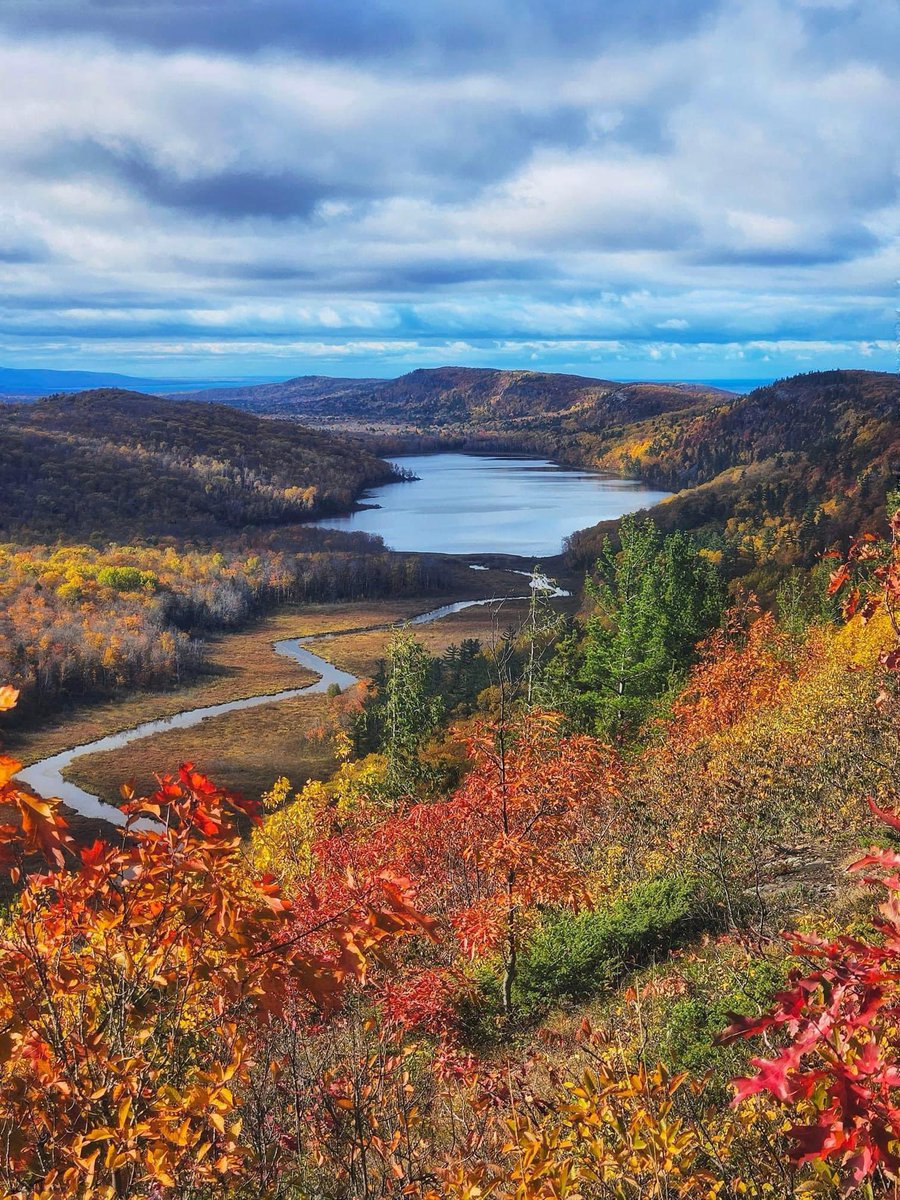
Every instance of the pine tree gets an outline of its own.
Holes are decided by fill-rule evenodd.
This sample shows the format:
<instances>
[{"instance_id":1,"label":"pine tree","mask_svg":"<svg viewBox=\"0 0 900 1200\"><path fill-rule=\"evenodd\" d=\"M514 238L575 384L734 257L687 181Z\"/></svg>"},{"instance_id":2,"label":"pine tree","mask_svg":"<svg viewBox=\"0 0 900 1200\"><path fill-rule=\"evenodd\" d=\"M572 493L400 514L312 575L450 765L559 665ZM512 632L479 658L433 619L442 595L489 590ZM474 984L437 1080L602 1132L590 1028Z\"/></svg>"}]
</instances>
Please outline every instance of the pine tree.
<instances>
[{"instance_id":1,"label":"pine tree","mask_svg":"<svg viewBox=\"0 0 900 1200\"><path fill-rule=\"evenodd\" d=\"M634 731L648 715L653 704L692 663L695 644L718 622L723 602L723 590L717 569L686 534L675 533L663 538L652 520L624 519L620 528L620 548L617 552L608 538L596 566L596 579L588 581L588 592L595 604L595 612L587 621L582 663L576 679L581 693L578 703L582 717L601 735Z\"/></svg>"},{"instance_id":2,"label":"pine tree","mask_svg":"<svg viewBox=\"0 0 900 1200\"><path fill-rule=\"evenodd\" d=\"M388 643L380 715L383 734L381 748L388 762L384 790L393 803L405 796L414 795L420 771L418 753L423 743L436 727L440 719L443 707L440 698L430 693L428 678L431 659L426 649L408 629L396 631Z\"/></svg>"}]
</instances>

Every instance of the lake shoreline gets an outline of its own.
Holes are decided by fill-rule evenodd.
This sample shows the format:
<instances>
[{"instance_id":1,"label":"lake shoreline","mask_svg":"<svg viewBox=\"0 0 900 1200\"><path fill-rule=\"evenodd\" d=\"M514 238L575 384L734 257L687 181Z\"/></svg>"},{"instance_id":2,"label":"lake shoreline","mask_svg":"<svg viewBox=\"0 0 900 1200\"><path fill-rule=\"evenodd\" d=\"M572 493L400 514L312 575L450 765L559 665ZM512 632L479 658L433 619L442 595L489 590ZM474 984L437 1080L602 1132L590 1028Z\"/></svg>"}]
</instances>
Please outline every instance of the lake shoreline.
<instances>
[{"instance_id":1,"label":"lake shoreline","mask_svg":"<svg viewBox=\"0 0 900 1200\"><path fill-rule=\"evenodd\" d=\"M670 496L669 492L650 488L639 480L584 466L568 466L544 456L509 452L428 450L420 454L396 454L390 463L415 475L408 489L397 488L394 482L366 489L346 515L316 518L307 523L314 528L364 533L381 539L386 548L395 552L476 557L499 556L497 562L513 557L541 561L558 560L565 552L568 539L577 532L659 504Z\"/></svg>"}]
</instances>

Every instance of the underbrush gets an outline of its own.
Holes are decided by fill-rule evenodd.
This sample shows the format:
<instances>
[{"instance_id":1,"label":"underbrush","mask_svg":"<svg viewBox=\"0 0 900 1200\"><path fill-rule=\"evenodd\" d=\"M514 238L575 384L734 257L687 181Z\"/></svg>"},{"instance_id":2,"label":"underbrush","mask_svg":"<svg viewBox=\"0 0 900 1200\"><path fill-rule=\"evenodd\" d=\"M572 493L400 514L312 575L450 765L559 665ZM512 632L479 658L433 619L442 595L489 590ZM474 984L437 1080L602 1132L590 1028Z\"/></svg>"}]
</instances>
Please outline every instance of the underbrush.
<instances>
[{"instance_id":1,"label":"underbrush","mask_svg":"<svg viewBox=\"0 0 900 1200\"><path fill-rule=\"evenodd\" d=\"M481 963L473 970L473 990L461 1003L460 1022L465 1039L475 1045L488 1045L500 1035L508 1036L511 1024L526 1027L533 1024L555 1006L571 1007L610 991L632 970L667 954L702 930L718 928L722 918L715 901L701 881L694 877L662 876L637 883L632 889L600 908L546 913L521 951L513 991L513 1014L507 1021L503 1018L498 970L493 964Z\"/></svg>"}]
</instances>

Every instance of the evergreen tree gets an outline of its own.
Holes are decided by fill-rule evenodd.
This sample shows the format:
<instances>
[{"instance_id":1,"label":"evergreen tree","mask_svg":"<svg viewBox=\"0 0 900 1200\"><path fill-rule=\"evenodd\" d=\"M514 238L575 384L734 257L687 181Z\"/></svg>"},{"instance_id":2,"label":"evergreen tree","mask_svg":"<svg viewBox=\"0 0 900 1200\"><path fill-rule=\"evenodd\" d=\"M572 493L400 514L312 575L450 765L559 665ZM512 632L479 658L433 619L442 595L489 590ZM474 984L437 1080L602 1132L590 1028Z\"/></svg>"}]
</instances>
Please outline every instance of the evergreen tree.
<instances>
[{"instance_id":1,"label":"evergreen tree","mask_svg":"<svg viewBox=\"0 0 900 1200\"><path fill-rule=\"evenodd\" d=\"M443 707L440 698L430 693L428 676L431 660L427 650L407 628L394 633L388 644L379 716L382 732L382 752L387 760L385 791L391 802L414 794L421 774L418 753L422 745L439 723Z\"/></svg>"},{"instance_id":2,"label":"evergreen tree","mask_svg":"<svg viewBox=\"0 0 900 1200\"><path fill-rule=\"evenodd\" d=\"M587 582L596 610L588 620L577 675L576 718L602 735L634 731L648 715L654 703L691 664L696 644L719 620L724 594L718 570L686 534L678 532L663 538L651 519L639 522L629 516L620 525L620 548L617 552L608 538L596 566L596 578Z\"/></svg>"}]
</instances>

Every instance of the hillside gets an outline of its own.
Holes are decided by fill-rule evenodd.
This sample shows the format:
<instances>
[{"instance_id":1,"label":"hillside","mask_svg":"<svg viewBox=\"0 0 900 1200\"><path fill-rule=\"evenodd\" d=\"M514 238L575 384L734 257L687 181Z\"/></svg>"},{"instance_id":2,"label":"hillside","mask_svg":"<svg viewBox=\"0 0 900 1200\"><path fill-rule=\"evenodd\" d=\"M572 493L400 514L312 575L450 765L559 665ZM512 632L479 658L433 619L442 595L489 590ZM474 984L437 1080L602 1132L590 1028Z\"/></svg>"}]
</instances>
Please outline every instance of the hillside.
<instances>
[{"instance_id":1,"label":"hillside","mask_svg":"<svg viewBox=\"0 0 900 1200\"><path fill-rule=\"evenodd\" d=\"M195 399L207 399L258 412L320 420L333 419L348 422L443 428L459 426L509 430L511 425L524 428L566 415L576 415L586 428L620 419L637 420L662 412L676 411L703 401L712 402L730 394L698 385L638 383L624 384L565 374L456 367L417 370L393 380L342 379L314 376L302 377L279 384L215 390L196 394Z\"/></svg>"},{"instance_id":2,"label":"hillside","mask_svg":"<svg viewBox=\"0 0 900 1200\"><path fill-rule=\"evenodd\" d=\"M884 520L885 493L896 487L900 468L900 379L892 374L860 371L834 371L797 376L731 399L704 411L612 429L581 444L595 466L634 475L678 494L657 510L660 524L720 534L724 546L743 559L743 566L765 560L769 569L794 561L810 564L820 552L866 528L877 528ZM576 534L571 541L572 560L585 564L595 556L606 529L601 527Z\"/></svg>"},{"instance_id":3,"label":"hillside","mask_svg":"<svg viewBox=\"0 0 900 1200\"><path fill-rule=\"evenodd\" d=\"M355 399L366 395L370 389L380 386L383 381L375 379L351 379L322 376L301 376L283 382L204 389L191 393L188 399L223 404L250 412L296 418L328 416L333 415L333 410L343 412L345 408L351 409Z\"/></svg>"},{"instance_id":4,"label":"hillside","mask_svg":"<svg viewBox=\"0 0 900 1200\"><path fill-rule=\"evenodd\" d=\"M392 468L350 439L281 422L268 421L222 406L158 398L109 388L0 408L0 436L3 445L4 487L0 496L0 539L56 539L60 537L193 535L296 520L350 505L364 487L392 478Z\"/></svg>"},{"instance_id":5,"label":"hillside","mask_svg":"<svg viewBox=\"0 0 900 1200\"><path fill-rule=\"evenodd\" d=\"M859 371L831 371L798 376L739 395L700 385L613 382L569 375L447 367L413 372L394 380L335 380L307 377L283 384L215 392L217 399L328 425L363 430L368 447L378 455L437 449L528 452L624 474L679 494L654 514L663 527L689 529L702 535L713 551L724 553L730 574L745 576L764 592L787 570L797 565L810 566L828 547L884 520L884 494L896 485L900 444L900 383L894 374ZM569 564L579 569L591 565L612 526L603 525L575 534L570 541Z\"/></svg>"},{"instance_id":6,"label":"hillside","mask_svg":"<svg viewBox=\"0 0 900 1200\"><path fill-rule=\"evenodd\" d=\"M665 487L683 487L709 481L725 469L787 454L799 454L820 462L848 475L875 468L896 440L900 423L900 377L883 373L856 371L833 371L796 376L732 399L686 421L674 423L669 432L635 451L633 463Z\"/></svg>"}]
</instances>

